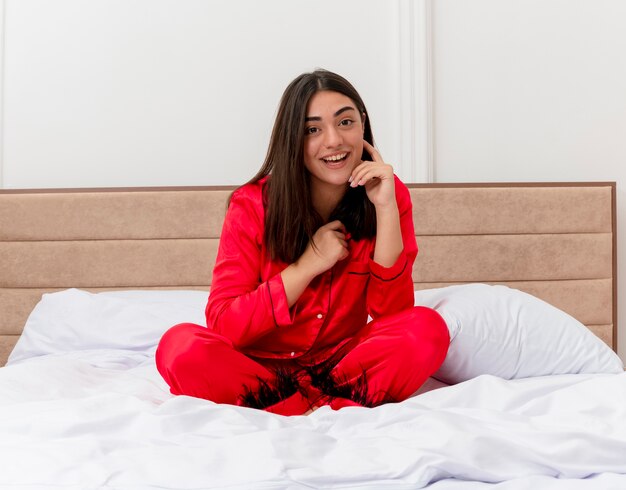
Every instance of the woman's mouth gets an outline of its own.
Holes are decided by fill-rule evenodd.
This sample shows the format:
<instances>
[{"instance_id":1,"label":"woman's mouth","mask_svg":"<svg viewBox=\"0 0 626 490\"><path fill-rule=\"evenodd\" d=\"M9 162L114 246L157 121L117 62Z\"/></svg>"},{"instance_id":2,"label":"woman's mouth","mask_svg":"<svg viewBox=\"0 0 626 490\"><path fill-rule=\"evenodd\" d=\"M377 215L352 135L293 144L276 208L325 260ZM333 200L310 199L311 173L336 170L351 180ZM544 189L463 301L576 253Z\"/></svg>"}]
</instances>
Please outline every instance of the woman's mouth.
<instances>
[{"instance_id":1,"label":"woman's mouth","mask_svg":"<svg viewBox=\"0 0 626 490\"><path fill-rule=\"evenodd\" d=\"M349 153L345 152L346 153L340 153L322 158L326 165L330 167L341 167L348 157Z\"/></svg>"}]
</instances>

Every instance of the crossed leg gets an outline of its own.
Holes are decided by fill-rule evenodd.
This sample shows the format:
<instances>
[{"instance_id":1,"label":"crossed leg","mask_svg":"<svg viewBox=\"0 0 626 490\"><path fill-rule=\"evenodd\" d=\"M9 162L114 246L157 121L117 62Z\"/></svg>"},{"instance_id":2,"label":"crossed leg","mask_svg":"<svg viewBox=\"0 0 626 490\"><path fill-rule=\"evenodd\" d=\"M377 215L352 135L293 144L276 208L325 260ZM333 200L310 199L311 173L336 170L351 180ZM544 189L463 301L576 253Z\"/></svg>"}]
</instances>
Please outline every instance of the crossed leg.
<instances>
[{"instance_id":1,"label":"crossed leg","mask_svg":"<svg viewBox=\"0 0 626 490\"><path fill-rule=\"evenodd\" d=\"M449 342L448 330L443 319L436 311L423 307L414 307L396 314L377 319L369 324L333 357L320 366L304 368L294 361L254 359L236 350L227 338L199 325L185 323L174 326L163 335L156 354L157 368L174 394L198 397L221 403L262 408L268 411L285 415L300 415L320 406L329 405L334 409L356 405L375 406L391 401L401 401L413 394L430 375L436 371L445 358Z\"/></svg>"}]
</instances>

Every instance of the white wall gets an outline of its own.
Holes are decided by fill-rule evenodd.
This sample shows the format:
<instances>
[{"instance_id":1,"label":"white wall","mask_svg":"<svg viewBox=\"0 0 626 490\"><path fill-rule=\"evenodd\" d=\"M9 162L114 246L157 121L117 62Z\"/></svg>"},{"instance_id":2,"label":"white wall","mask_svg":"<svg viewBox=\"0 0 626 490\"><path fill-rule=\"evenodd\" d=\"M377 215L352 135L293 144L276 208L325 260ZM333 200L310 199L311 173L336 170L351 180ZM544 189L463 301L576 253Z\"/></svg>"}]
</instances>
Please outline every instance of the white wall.
<instances>
[{"instance_id":1,"label":"white wall","mask_svg":"<svg viewBox=\"0 0 626 490\"><path fill-rule=\"evenodd\" d=\"M433 56L435 172L437 181L617 181L618 251L618 337L620 356L626 360L626 250L626 130L626 2L619 0L470 0L437 0L433 5Z\"/></svg>"},{"instance_id":2,"label":"white wall","mask_svg":"<svg viewBox=\"0 0 626 490\"><path fill-rule=\"evenodd\" d=\"M4 51L4 142L2 150L2 183L3 188L99 186L201 185L242 183L252 176L263 161L279 98L286 85L300 73L321 67L339 72L353 82L367 103L380 152L409 180L417 179L414 134L414 108L406 100L414 95L413 72L407 68L415 58L413 44L405 41L415 9L410 0L320 0L314 3L285 0L95 0L5 0Z\"/></svg>"}]
</instances>

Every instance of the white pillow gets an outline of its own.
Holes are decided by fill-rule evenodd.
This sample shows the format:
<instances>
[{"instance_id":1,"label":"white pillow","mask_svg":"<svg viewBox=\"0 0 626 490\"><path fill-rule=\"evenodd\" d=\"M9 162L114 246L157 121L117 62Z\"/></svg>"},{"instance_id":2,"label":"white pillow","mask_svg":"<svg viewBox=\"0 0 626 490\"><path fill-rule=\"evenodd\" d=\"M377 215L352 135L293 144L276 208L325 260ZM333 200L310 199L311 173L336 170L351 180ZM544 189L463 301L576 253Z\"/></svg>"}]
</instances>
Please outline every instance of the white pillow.
<instances>
[{"instance_id":1,"label":"white pillow","mask_svg":"<svg viewBox=\"0 0 626 490\"><path fill-rule=\"evenodd\" d=\"M32 357L78 350L97 349L121 349L139 351L149 351L154 349L163 333L170 327L178 323L188 322L206 325L204 312L208 296L207 291L138 291L120 291L93 293L77 289L69 289L60 292L44 294L28 318L22 334L8 360L8 364Z\"/></svg>"},{"instance_id":2,"label":"white pillow","mask_svg":"<svg viewBox=\"0 0 626 490\"><path fill-rule=\"evenodd\" d=\"M447 358L434 377L451 385L484 374L493 374L507 379L555 374L613 372L622 372L622 363L615 353L574 318L533 296L504 286L491 286L483 284L468 284L415 292L415 304L433 307L445 318L452 339ZM189 322L205 325L204 311L208 296L205 291L122 291L91 293L76 288L55 293L45 294L29 316L23 332L7 363L11 363L37 356L87 349L120 349L149 352L155 349L162 334L170 327L178 323Z\"/></svg>"},{"instance_id":3,"label":"white pillow","mask_svg":"<svg viewBox=\"0 0 626 490\"><path fill-rule=\"evenodd\" d=\"M588 373L614 373L623 372L623 362L605 343L589 331L583 324L564 312L532 295L500 285L467 284L415 292L415 304L435 308L445 320L450 332L451 342L446 359L434 377L449 384L461 382L483 374L489 374L509 379L559 374Z\"/></svg>"}]
</instances>

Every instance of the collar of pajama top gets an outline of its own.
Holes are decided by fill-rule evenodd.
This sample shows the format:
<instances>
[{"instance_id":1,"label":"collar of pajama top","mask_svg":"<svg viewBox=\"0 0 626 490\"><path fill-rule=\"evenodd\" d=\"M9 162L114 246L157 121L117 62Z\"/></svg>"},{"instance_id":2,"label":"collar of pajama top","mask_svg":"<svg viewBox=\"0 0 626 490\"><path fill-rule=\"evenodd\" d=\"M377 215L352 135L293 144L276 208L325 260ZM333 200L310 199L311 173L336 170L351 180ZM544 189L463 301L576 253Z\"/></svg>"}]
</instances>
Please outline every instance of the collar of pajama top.
<instances>
[{"instance_id":1,"label":"collar of pajama top","mask_svg":"<svg viewBox=\"0 0 626 490\"><path fill-rule=\"evenodd\" d=\"M394 265L388 268L372 261L376 239L349 240L349 257L336 263L330 270L314 278L293 307L289 308L280 272L288 265L282 261L271 261L263 243L264 227L264 213L262 191L268 176L256 183L243 186L234 193L224 221L206 312L208 327L228 338L235 348L250 356L279 359L295 359L304 364L318 363L328 358L367 323L368 314L374 319L410 308L414 304L412 269L417 252L412 215L412 206L409 191L399 179L395 176L395 188L401 224L404 248Z\"/></svg>"}]
</instances>

